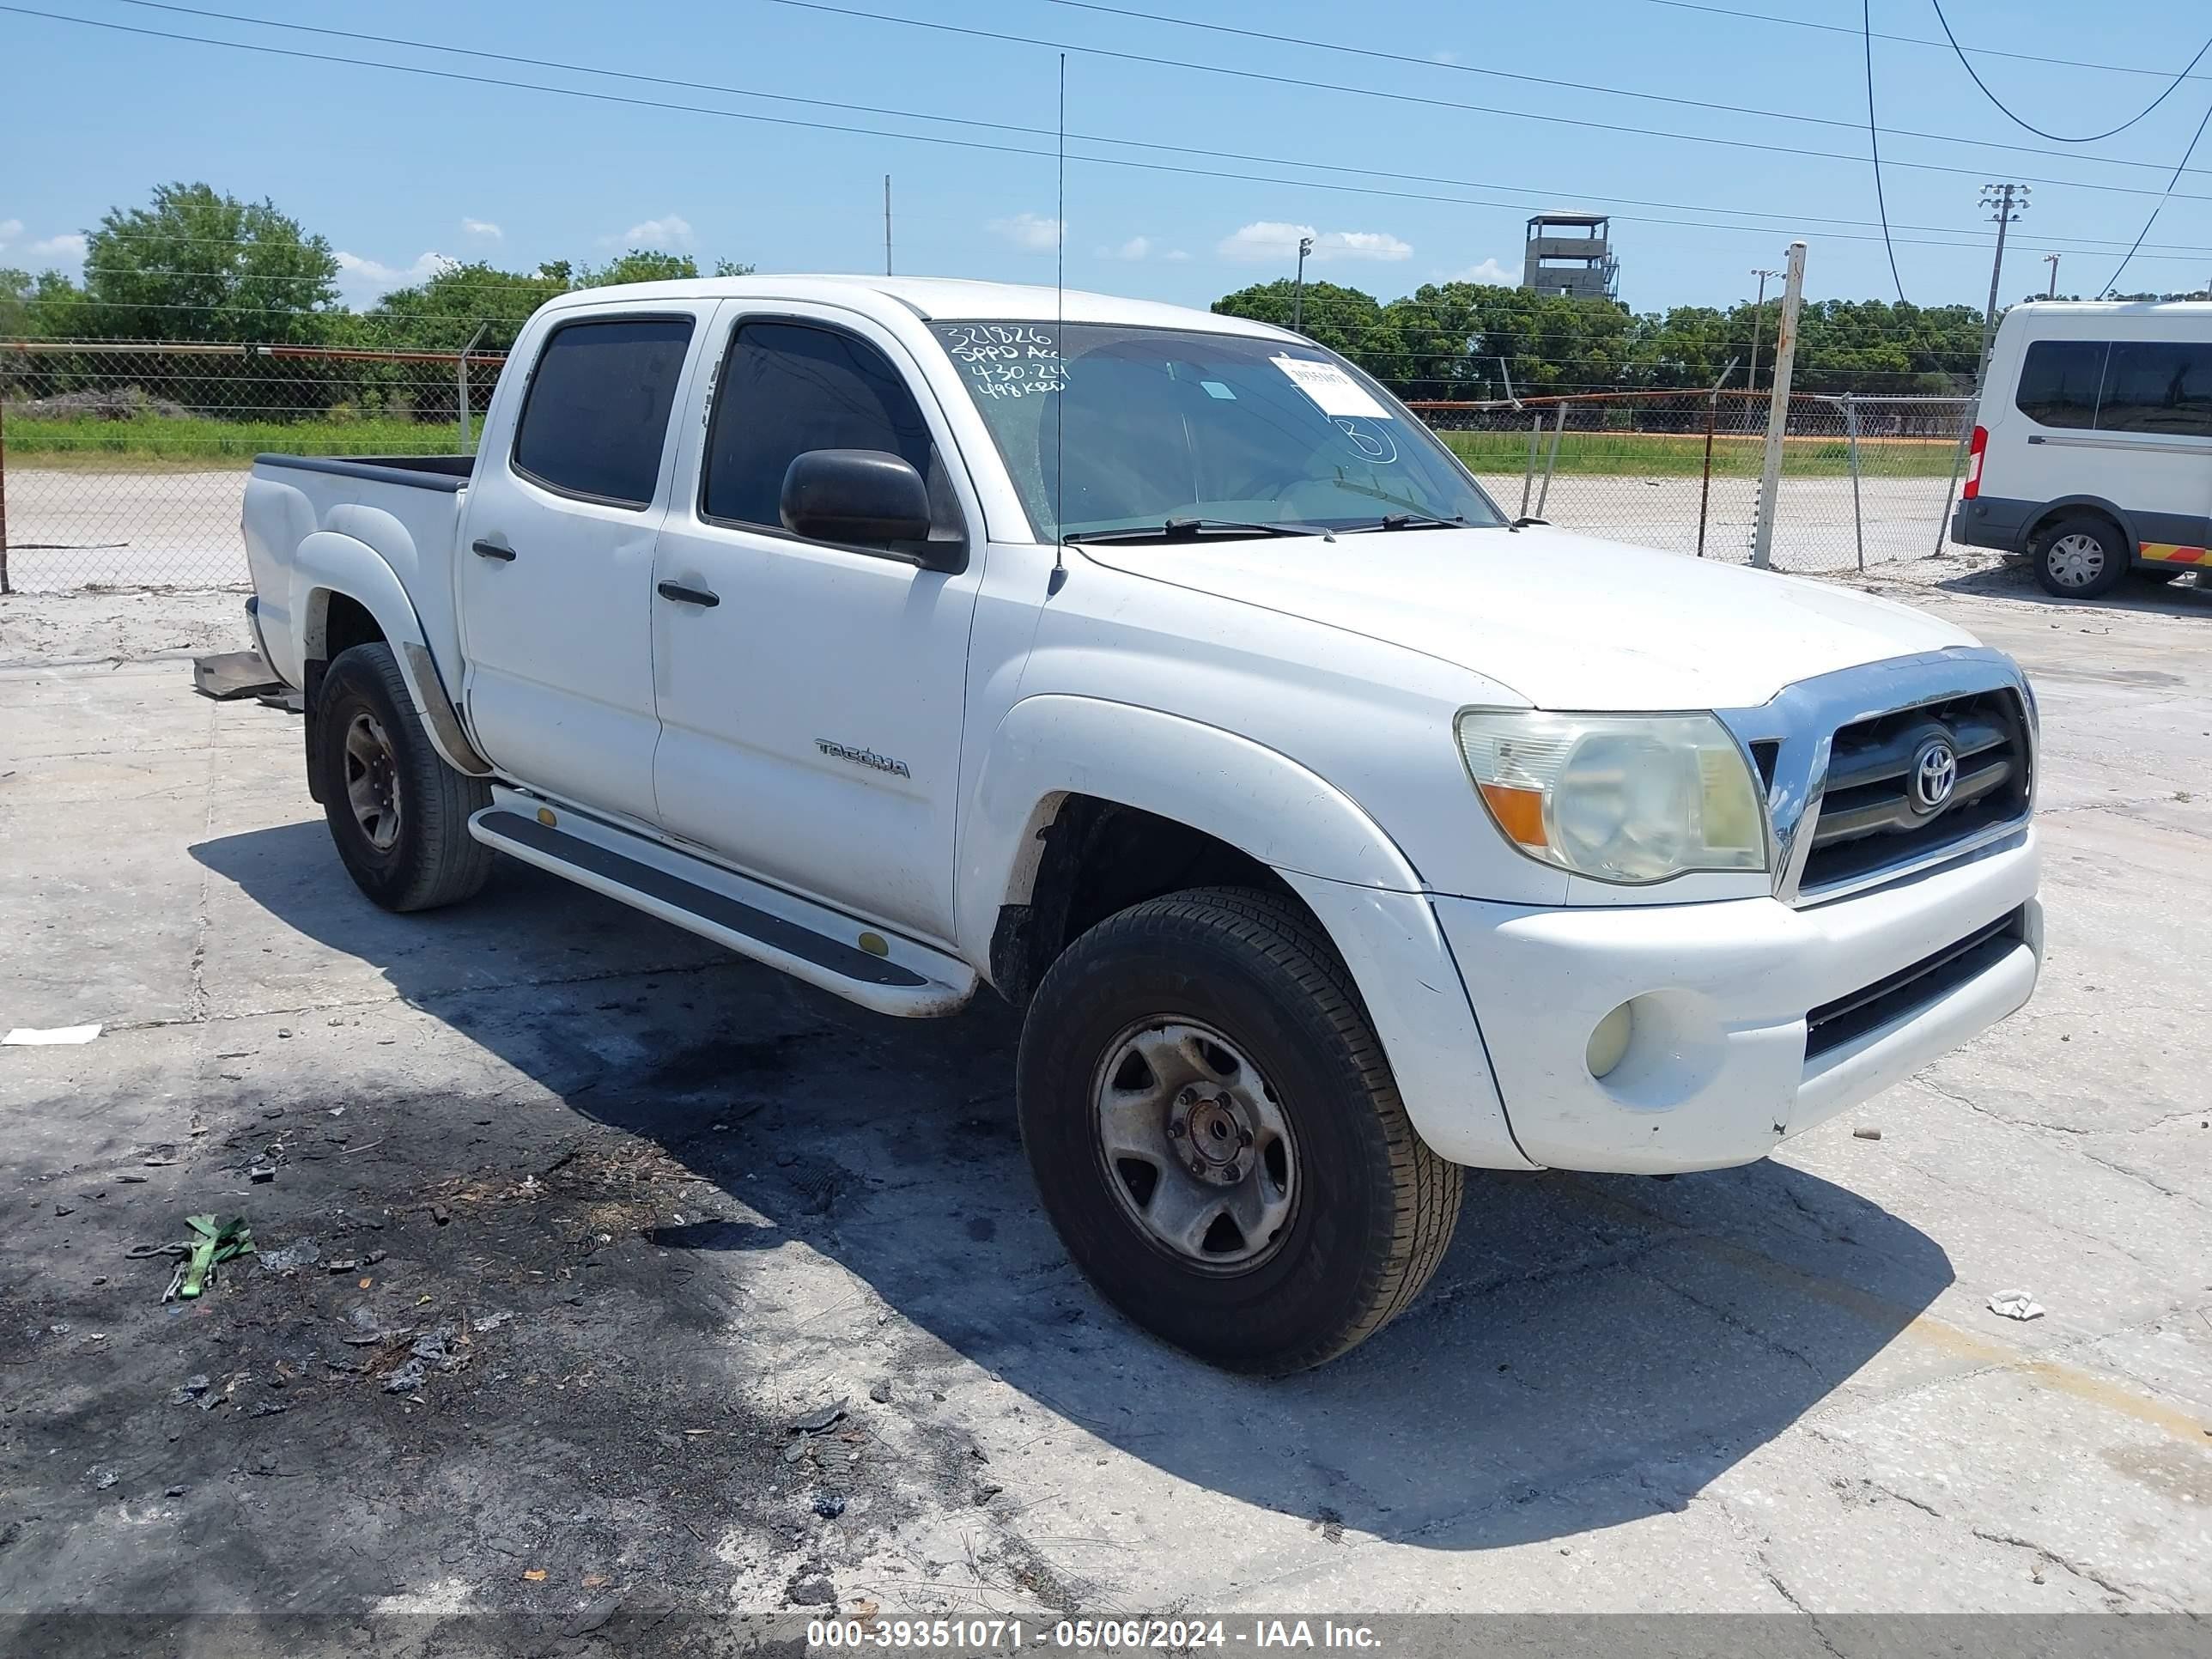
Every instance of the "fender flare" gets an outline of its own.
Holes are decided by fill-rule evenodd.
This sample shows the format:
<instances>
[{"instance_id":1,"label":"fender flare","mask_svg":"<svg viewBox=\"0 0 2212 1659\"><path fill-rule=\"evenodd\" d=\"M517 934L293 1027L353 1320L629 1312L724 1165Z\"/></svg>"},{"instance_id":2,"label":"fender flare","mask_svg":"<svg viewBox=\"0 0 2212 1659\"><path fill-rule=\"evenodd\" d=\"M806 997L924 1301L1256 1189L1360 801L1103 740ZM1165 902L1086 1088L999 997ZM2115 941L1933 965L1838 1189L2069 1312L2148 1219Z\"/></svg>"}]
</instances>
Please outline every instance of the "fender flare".
<instances>
[{"instance_id":1,"label":"fender flare","mask_svg":"<svg viewBox=\"0 0 2212 1659\"><path fill-rule=\"evenodd\" d=\"M1402 893L1425 890L1421 878L1401 850L1349 796L1290 757L1240 733L1145 707L1084 696L1045 694L1022 699L1007 710L988 741L963 813L956 937L974 945L989 940L1000 905L1025 899L1041 860L1040 831L1053 821L1067 794L1087 795L1151 812L1212 835L1273 869Z\"/></svg>"},{"instance_id":2,"label":"fender flare","mask_svg":"<svg viewBox=\"0 0 2212 1659\"><path fill-rule=\"evenodd\" d=\"M2054 516L2071 509L2085 509L2111 519L2128 541L2127 552L2131 563L2139 560L2141 543L2130 514L2110 500L2084 493L2060 496L2040 505L2023 520L2018 541L2017 551L2032 554L2038 530Z\"/></svg>"},{"instance_id":3,"label":"fender flare","mask_svg":"<svg viewBox=\"0 0 2212 1659\"><path fill-rule=\"evenodd\" d=\"M425 632L400 580L386 559L365 541L334 530L318 530L302 538L293 556L294 616L298 618L303 662L326 661L325 629L329 599L335 594L349 598L369 611L392 649L416 710L434 747L446 763L470 776L490 776L493 768L474 748L427 642Z\"/></svg>"},{"instance_id":4,"label":"fender flare","mask_svg":"<svg viewBox=\"0 0 2212 1659\"><path fill-rule=\"evenodd\" d=\"M1072 793L1144 810L1215 836L1284 875L1332 937L1365 1002L1415 1127L1435 1151L1455 1162L1506 1168L1534 1167L1514 1142L1475 1014L1417 870L1391 837L1350 796L1285 754L1228 730L1152 709L1097 698L1048 693L1017 702L993 734L965 803L956 892L956 932L971 961L992 936L1001 905L1026 902L1044 850L1041 836Z\"/></svg>"}]
</instances>

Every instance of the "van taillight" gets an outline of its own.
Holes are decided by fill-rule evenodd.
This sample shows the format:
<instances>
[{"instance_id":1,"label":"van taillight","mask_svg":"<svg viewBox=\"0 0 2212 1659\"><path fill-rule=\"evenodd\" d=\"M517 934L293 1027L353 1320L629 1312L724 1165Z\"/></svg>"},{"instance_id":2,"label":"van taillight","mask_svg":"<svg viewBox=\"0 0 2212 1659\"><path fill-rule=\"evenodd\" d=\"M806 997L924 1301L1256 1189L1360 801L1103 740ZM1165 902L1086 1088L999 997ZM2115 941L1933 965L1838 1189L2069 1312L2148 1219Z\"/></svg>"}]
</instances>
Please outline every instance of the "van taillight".
<instances>
[{"instance_id":1,"label":"van taillight","mask_svg":"<svg viewBox=\"0 0 2212 1659\"><path fill-rule=\"evenodd\" d=\"M1962 492L1962 499L1973 500L1978 496L1988 436L1987 429L1977 424L1972 433L1969 462Z\"/></svg>"}]
</instances>

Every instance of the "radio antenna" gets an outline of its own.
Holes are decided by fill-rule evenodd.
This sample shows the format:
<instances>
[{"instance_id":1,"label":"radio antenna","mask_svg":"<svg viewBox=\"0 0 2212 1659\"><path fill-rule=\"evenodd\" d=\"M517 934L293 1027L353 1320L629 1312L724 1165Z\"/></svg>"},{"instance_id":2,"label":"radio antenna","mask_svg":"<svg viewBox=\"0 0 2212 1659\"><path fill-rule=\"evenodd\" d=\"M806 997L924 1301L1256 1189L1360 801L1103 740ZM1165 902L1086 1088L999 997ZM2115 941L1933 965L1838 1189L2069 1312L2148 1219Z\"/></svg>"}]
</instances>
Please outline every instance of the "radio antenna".
<instances>
[{"instance_id":1,"label":"radio antenna","mask_svg":"<svg viewBox=\"0 0 2212 1659\"><path fill-rule=\"evenodd\" d=\"M1064 432L1066 382L1063 344L1065 313L1066 54L1063 52L1059 57L1058 80L1055 313L1054 371L1057 378L1052 392L1054 434L1054 566L1048 586L1048 598L1057 593L1066 579L1062 510L1064 502Z\"/></svg>"}]
</instances>

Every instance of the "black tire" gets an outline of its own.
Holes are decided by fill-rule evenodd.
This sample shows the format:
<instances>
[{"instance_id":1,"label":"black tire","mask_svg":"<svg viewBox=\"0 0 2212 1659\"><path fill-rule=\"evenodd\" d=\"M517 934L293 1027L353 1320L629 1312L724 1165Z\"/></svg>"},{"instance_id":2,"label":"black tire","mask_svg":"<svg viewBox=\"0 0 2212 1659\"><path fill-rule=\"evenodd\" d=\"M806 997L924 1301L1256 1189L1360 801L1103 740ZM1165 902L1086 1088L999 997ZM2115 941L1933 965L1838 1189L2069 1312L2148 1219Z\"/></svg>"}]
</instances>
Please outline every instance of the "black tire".
<instances>
[{"instance_id":1,"label":"black tire","mask_svg":"<svg viewBox=\"0 0 2212 1659\"><path fill-rule=\"evenodd\" d=\"M2075 514L2061 517L2042 529L2033 544L2032 556L2036 578L2047 592L2065 599L2091 599L2109 592L2125 578L2133 562L2133 550L2112 520L2096 514ZM2084 559L2094 567L2094 574L2085 574Z\"/></svg>"},{"instance_id":2,"label":"black tire","mask_svg":"<svg viewBox=\"0 0 2212 1659\"><path fill-rule=\"evenodd\" d=\"M410 913L471 898L483 887L491 870L492 850L471 838L466 828L470 814L491 804L489 783L455 771L436 753L420 722L395 657L383 642L351 646L329 664L311 717L318 722L319 792L336 848L349 874L366 896L386 910ZM378 833L356 811L351 787L362 769L348 748L359 720L365 744L381 739L388 758L374 771L392 804L388 845L378 845Z\"/></svg>"},{"instance_id":3,"label":"black tire","mask_svg":"<svg viewBox=\"0 0 2212 1659\"><path fill-rule=\"evenodd\" d=\"M1047 1212L1073 1259L1104 1296L1134 1322L1180 1348L1229 1370L1276 1374L1319 1365L1371 1336L1415 1300L1446 1252L1463 1198L1463 1170L1436 1156L1417 1136L1347 970L1309 915L1255 889L1191 890L1136 905L1092 927L1054 963L1032 1003L1020 1042L1017 1096L1023 1141ZM1269 1103L1287 1123L1296 1160L1288 1215L1256 1263L1223 1272L1177 1254L1147 1231L1115 1185L1127 1179L1103 1149L1095 1089L1107 1060L1135 1032L1186 1021L1212 1028L1248 1054Z\"/></svg>"}]
</instances>

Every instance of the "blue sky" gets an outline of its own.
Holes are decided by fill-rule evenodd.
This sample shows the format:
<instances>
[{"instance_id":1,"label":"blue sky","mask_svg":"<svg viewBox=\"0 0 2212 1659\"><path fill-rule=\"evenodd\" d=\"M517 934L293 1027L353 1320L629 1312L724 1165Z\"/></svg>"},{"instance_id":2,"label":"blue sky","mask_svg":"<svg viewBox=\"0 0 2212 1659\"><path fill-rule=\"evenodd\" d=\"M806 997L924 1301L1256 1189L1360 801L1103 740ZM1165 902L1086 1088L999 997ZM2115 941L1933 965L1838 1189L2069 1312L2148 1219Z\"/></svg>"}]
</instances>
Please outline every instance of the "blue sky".
<instances>
[{"instance_id":1,"label":"blue sky","mask_svg":"<svg viewBox=\"0 0 2212 1659\"><path fill-rule=\"evenodd\" d=\"M754 261L766 270L881 270L883 173L893 173L899 270L1049 283L1054 268L1056 51L755 0L716 6L501 0L458 4L204 0L204 9L912 114L879 115L315 36L107 0L23 0L35 10L335 56L337 64L287 59L0 12L0 58L9 69L9 163L0 176L0 264L75 268L75 235L164 179L203 179L242 197L270 196L343 252L346 296L356 304L449 257L528 268L548 258L601 258L633 243ZM1320 240L1309 275L1391 297L1453 276L1517 278L1525 217L1545 205L1613 210L1624 298L1638 309L1744 299L1794 232L1809 241L1808 294L1856 298L1893 295L1867 161L1858 5L1849 0L1714 0L1851 31L1829 33L1643 0L1526 2L1127 0L1133 10L1326 43L1290 46L1031 0L838 0L855 9L1249 71L1243 76L1068 52L1066 249L1069 284L1194 304L1288 271L1301 229ZM2007 264L2005 298L2042 287L2056 248L2062 293L2102 288L2212 101L2212 54L2166 103L2119 137L2087 147L2051 143L2011 125L1974 88L1947 48L1876 40L1875 83L1884 125L1942 136L1882 141L1905 293L1923 304L1984 299L1990 225L1975 204L1983 179L2039 179ZM1959 38L1970 46L2179 71L2212 21L2185 8L2082 7L2076 0L1947 0ZM1986 57L1977 66L2015 110L2060 133L2091 132L2133 115L2166 84L2158 76ZM2123 286L2197 289L2212 277L2212 200L2172 199ZM387 72L371 59L754 115L963 140L963 148ZM1481 68L1826 118L1819 125L1499 79ZM1875 30L1942 40L1930 0L1873 0ZM1736 141L1734 148L1540 121L1543 114ZM2211 131L2177 189L2212 198ZM1072 159L1089 153L1157 163L1148 170ZM1382 61L1326 48L1346 44L1421 61Z\"/></svg>"}]
</instances>

